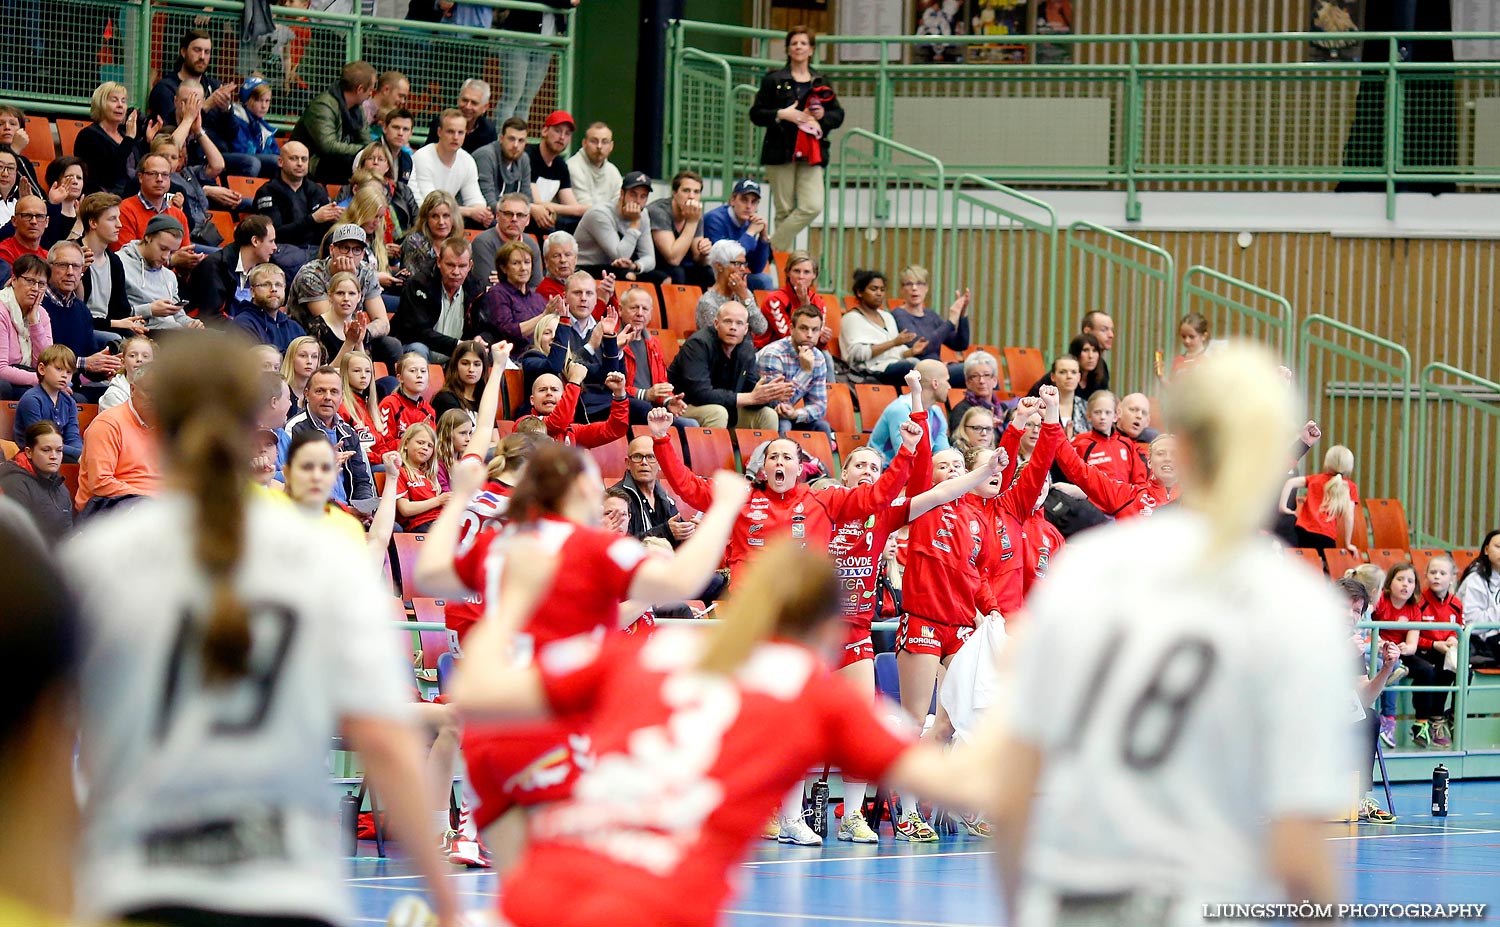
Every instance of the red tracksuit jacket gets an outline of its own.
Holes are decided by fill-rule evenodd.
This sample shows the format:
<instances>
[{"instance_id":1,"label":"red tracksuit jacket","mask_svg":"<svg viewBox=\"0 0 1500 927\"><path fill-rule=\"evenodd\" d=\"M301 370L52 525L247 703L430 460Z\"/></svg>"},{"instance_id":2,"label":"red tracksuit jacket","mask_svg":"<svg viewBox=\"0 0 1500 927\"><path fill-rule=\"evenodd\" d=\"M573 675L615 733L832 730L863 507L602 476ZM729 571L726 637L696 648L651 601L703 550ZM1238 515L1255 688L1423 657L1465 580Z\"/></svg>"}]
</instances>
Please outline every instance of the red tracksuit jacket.
<instances>
[{"instance_id":1,"label":"red tracksuit jacket","mask_svg":"<svg viewBox=\"0 0 1500 927\"><path fill-rule=\"evenodd\" d=\"M1097 468L1086 466L1071 445L1063 444L1057 449L1056 462L1068 480L1084 491L1090 501L1106 514L1116 518L1124 518L1142 514L1149 515L1158 507L1177 499L1177 487L1168 489L1153 477L1142 483L1126 483L1113 479Z\"/></svg>"},{"instance_id":2,"label":"red tracksuit jacket","mask_svg":"<svg viewBox=\"0 0 1500 927\"><path fill-rule=\"evenodd\" d=\"M421 396L414 400L406 396L398 389L379 403L384 429L378 437L372 453L372 458L378 460L385 453L399 450L402 435L410 425L423 421L435 428L435 413L429 402Z\"/></svg>"},{"instance_id":3,"label":"red tracksuit jacket","mask_svg":"<svg viewBox=\"0 0 1500 927\"><path fill-rule=\"evenodd\" d=\"M997 497L980 503L985 515L989 543L982 554L981 571L992 592L998 609L1006 618L1021 609L1029 584L1025 577L1034 577L1039 567L1043 574L1053 552L1049 549L1030 550L1025 542L1027 535L1026 527L1035 510L1058 446L1065 439L1061 424L1044 424L1029 463L1012 484L1002 474L1002 485L1006 487ZM1001 444L1011 458L1015 455L1021 433L1013 428L1007 428ZM1042 559L1039 565L1033 558L1034 554ZM1006 473L1014 472L1008 465Z\"/></svg>"},{"instance_id":4,"label":"red tracksuit jacket","mask_svg":"<svg viewBox=\"0 0 1500 927\"><path fill-rule=\"evenodd\" d=\"M1101 470L1112 478L1122 483L1137 484L1146 482L1149 475L1144 461L1137 449L1136 442L1113 429L1108 436L1094 430L1075 436L1070 444L1085 463Z\"/></svg>"},{"instance_id":5,"label":"red tracksuit jacket","mask_svg":"<svg viewBox=\"0 0 1500 927\"><path fill-rule=\"evenodd\" d=\"M788 534L808 547L827 551L834 526L857 518L864 518L891 504L901 493L910 475L914 454L904 448L876 483L853 489L834 487L813 491L803 482L782 494L763 488L753 488L735 526L723 561L733 577L737 566L772 539ZM654 448L664 478L683 503L700 511L707 511L712 501L711 481L690 471L679 458L674 439L669 435L655 439Z\"/></svg>"},{"instance_id":6,"label":"red tracksuit jacket","mask_svg":"<svg viewBox=\"0 0 1500 927\"><path fill-rule=\"evenodd\" d=\"M603 423L575 424L573 420L577 402L581 395L581 386L569 383L564 385L562 397L554 410L545 420L548 435L560 443L587 448L603 446L627 435L629 428L629 405L627 400L612 400L609 417Z\"/></svg>"}]
</instances>

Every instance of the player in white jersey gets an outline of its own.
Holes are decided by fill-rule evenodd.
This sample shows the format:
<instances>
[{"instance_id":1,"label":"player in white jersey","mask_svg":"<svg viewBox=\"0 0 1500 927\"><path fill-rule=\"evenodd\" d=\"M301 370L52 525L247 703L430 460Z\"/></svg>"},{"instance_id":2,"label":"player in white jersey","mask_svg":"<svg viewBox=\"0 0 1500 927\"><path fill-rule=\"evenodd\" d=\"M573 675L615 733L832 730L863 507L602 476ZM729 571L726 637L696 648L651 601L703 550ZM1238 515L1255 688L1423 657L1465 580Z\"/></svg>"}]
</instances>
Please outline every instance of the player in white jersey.
<instances>
[{"instance_id":1,"label":"player in white jersey","mask_svg":"<svg viewBox=\"0 0 1500 927\"><path fill-rule=\"evenodd\" d=\"M1283 437L1296 429L1295 403L1268 354L1236 346L1210 357L1174 382L1165 404L1184 486L1180 504L1088 534L1072 544L1030 602L1031 613L1010 653L1011 690L1001 707L1010 737L998 756L1003 774L999 857L1012 923L1022 926L1079 924L1200 925L1205 903L1335 902L1336 880L1321 823L1344 815L1354 748L1348 717L1348 655L1340 620L1345 609L1319 575L1279 555L1260 529L1285 469ZM1295 639L1297 658L1288 662L1276 652ZM1077 596L1087 588L1098 605L1080 609Z\"/></svg>"},{"instance_id":2,"label":"player in white jersey","mask_svg":"<svg viewBox=\"0 0 1500 927\"><path fill-rule=\"evenodd\" d=\"M148 375L167 488L161 495L88 524L60 554L89 631L81 669L81 755L88 792L79 883L85 913L162 925L335 925L350 920L336 804L325 767L332 736L342 731L362 754L367 774L384 799L391 831L437 898L444 924L455 924L457 907L425 826L423 749L410 722L409 683L387 622L390 609L374 564L359 544L285 504L248 491L256 387L255 366L247 346L230 337L204 334L167 347Z\"/></svg>"}]
</instances>

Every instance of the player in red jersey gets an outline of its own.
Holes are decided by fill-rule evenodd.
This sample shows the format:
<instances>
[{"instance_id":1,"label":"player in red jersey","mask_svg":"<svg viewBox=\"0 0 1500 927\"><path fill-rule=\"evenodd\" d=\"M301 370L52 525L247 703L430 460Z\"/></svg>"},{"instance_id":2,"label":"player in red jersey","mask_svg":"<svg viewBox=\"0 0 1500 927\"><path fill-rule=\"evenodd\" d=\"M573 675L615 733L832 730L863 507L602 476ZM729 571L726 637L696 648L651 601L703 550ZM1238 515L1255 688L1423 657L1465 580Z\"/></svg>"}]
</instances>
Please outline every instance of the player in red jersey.
<instances>
[{"instance_id":1,"label":"player in red jersey","mask_svg":"<svg viewBox=\"0 0 1500 927\"><path fill-rule=\"evenodd\" d=\"M996 607L1006 620L1021 610L1027 588L1026 575L1036 573L1036 563L1027 555L1026 540L1028 522L1039 510L1049 485L1048 474L1058 445L1065 440L1061 425L1056 387L1042 386L1039 396L1022 399L999 451L980 449L971 452L973 466L985 465L992 456L1014 454L1026 425L1038 406L1044 408L1043 423L1026 465L1013 472L1003 461L1001 467L1007 471L980 485L974 493L986 518L985 527L989 536L979 565L982 578L991 588Z\"/></svg>"},{"instance_id":2,"label":"player in red jersey","mask_svg":"<svg viewBox=\"0 0 1500 927\"><path fill-rule=\"evenodd\" d=\"M1098 468L1086 465L1071 445L1060 447L1057 452L1056 463L1070 482L1082 490L1088 499L1106 514L1116 518L1150 515L1154 510L1175 500L1178 494L1177 472L1174 460L1175 440L1171 434L1162 434L1151 442L1148 454L1148 478L1143 483L1127 483L1114 479Z\"/></svg>"},{"instance_id":3,"label":"player in red jersey","mask_svg":"<svg viewBox=\"0 0 1500 927\"><path fill-rule=\"evenodd\" d=\"M471 635L468 661L455 684L455 699L474 717L591 715L597 759L567 800L539 811L527 853L505 884L501 913L515 927L576 927L629 924L713 927L732 887L727 876L782 793L818 761L828 760L853 774L920 788L954 802L986 802L994 780L970 765L977 751L942 752L889 727L866 695L826 667L844 640L837 580L827 558L788 539L770 546L744 571L714 631L669 626L644 639L619 635L563 641L541 651L534 666L518 667L506 658L511 636L530 605L525 576L506 576L504 604Z\"/></svg>"},{"instance_id":4,"label":"player in red jersey","mask_svg":"<svg viewBox=\"0 0 1500 927\"><path fill-rule=\"evenodd\" d=\"M980 616L998 616L991 587L981 579L978 566L986 541L985 516L972 496L962 496L937 507L913 521L909 530L907 560L902 589L903 614L896 646L902 705L914 718L925 719L933 697L934 685L940 685L947 664L971 634ZM915 793L903 793L903 813L895 825L897 839L929 843L938 839L935 831L921 818ZM965 475L963 453L954 448L933 455L933 471L936 485ZM942 743L953 733L940 703L932 732Z\"/></svg>"},{"instance_id":5,"label":"player in red jersey","mask_svg":"<svg viewBox=\"0 0 1500 927\"><path fill-rule=\"evenodd\" d=\"M717 476L704 519L671 561L649 557L640 542L599 527L604 490L593 458L580 450L551 442L535 448L509 504L510 524L505 533L483 532L470 550L457 556L456 535L468 500L479 487L485 473L478 461L466 457L455 470L453 494L419 555L418 576L424 588L442 596L481 589L487 604L494 602L498 578L505 564L503 537L516 532L534 539L536 547L559 559L562 569L516 646L515 659L528 662L537 648L564 638L619 629L620 604L628 599L653 605L683 601L704 587L717 564L746 493L744 481L730 473ZM479 800L475 821L483 831L510 810L565 798L590 749L583 718L576 717L523 727L468 728L462 743L473 789ZM504 830L486 835L490 845L504 853L519 844L523 818L509 814Z\"/></svg>"},{"instance_id":6,"label":"player in red jersey","mask_svg":"<svg viewBox=\"0 0 1500 927\"><path fill-rule=\"evenodd\" d=\"M854 488L836 487L814 490L801 481L802 470L799 445L786 437L770 441L761 469L740 518L736 522L724 559L732 584L735 571L773 539L786 534L808 548L827 549L835 525L859 518L866 518L898 498L911 472L915 449L924 432L910 420L901 424L902 448L885 474L872 484ZM655 409L647 416L662 474L675 494L689 506L702 511L708 504L710 481L691 472L682 462L670 433L674 416L663 409Z\"/></svg>"},{"instance_id":7,"label":"player in red jersey","mask_svg":"<svg viewBox=\"0 0 1500 927\"><path fill-rule=\"evenodd\" d=\"M877 567L891 534L940 505L953 500L998 477L999 463L931 487L930 439L926 433L926 410L917 410L911 420L924 430L907 489L907 497L862 519L857 519L838 525L828 546L842 586L841 607L846 629L845 643L835 668L860 690L875 693L874 660L871 626L875 611ZM838 840L877 844L878 836L865 820L861 808L866 785L845 773L842 778L845 790L845 811L837 833ZM861 446L846 458L841 480L846 488L871 485L879 478L884 461L877 451ZM911 393L920 397L920 388Z\"/></svg>"}]
</instances>

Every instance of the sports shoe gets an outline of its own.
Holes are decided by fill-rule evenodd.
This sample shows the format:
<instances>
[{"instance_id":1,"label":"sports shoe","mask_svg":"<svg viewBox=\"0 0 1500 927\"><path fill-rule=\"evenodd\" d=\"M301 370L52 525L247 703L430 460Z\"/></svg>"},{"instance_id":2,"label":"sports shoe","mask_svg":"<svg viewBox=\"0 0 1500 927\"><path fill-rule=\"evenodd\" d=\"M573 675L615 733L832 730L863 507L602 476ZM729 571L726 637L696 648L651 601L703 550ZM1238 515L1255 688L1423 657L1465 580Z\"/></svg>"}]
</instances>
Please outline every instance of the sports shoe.
<instances>
[{"instance_id":1,"label":"sports shoe","mask_svg":"<svg viewBox=\"0 0 1500 927\"><path fill-rule=\"evenodd\" d=\"M1390 686L1395 684L1409 675L1409 668L1403 663L1396 666L1391 675L1387 681L1386 685Z\"/></svg>"},{"instance_id":2,"label":"sports shoe","mask_svg":"<svg viewBox=\"0 0 1500 927\"><path fill-rule=\"evenodd\" d=\"M780 815L773 815L768 821L764 827L761 835L763 839L772 840L778 840L781 830Z\"/></svg>"},{"instance_id":3,"label":"sports shoe","mask_svg":"<svg viewBox=\"0 0 1500 927\"><path fill-rule=\"evenodd\" d=\"M968 835L983 838L992 838L992 827L980 814L964 814L959 816L959 820L962 827Z\"/></svg>"},{"instance_id":4,"label":"sports shoe","mask_svg":"<svg viewBox=\"0 0 1500 927\"><path fill-rule=\"evenodd\" d=\"M821 846L824 840L806 824L805 816L799 816L789 819L782 818L779 823L779 830L777 838L779 843L788 843L803 846Z\"/></svg>"},{"instance_id":5,"label":"sports shoe","mask_svg":"<svg viewBox=\"0 0 1500 927\"><path fill-rule=\"evenodd\" d=\"M455 838L447 848L447 859L450 864L461 865L475 869L486 869L491 868L491 863L487 853L478 841L464 839L456 834Z\"/></svg>"},{"instance_id":6,"label":"sports shoe","mask_svg":"<svg viewBox=\"0 0 1500 927\"><path fill-rule=\"evenodd\" d=\"M1368 823L1390 823L1396 821L1396 816L1380 807L1373 799L1366 798L1362 801L1359 813L1359 820Z\"/></svg>"},{"instance_id":7,"label":"sports shoe","mask_svg":"<svg viewBox=\"0 0 1500 927\"><path fill-rule=\"evenodd\" d=\"M1414 745L1420 748L1425 748L1429 746L1430 740L1429 726L1428 722L1424 720L1412 724L1410 730L1410 735Z\"/></svg>"},{"instance_id":8,"label":"sports shoe","mask_svg":"<svg viewBox=\"0 0 1500 927\"><path fill-rule=\"evenodd\" d=\"M896 839L914 842L935 842L939 839L936 833L920 815L915 808L898 821L895 828Z\"/></svg>"},{"instance_id":9,"label":"sports shoe","mask_svg":"<svg viewBox=\"0 0 1500 927\"><path fill-rule=\"evenodd\" d=\"M878 834L871 829L860 811L856 810L848 810L843 817L839 828L836 834L838 840L869 844L875 844L879 842Z\"/></svg>"},{"instance_id":10,"label":"sports shoe","mask_svg":"<svg viewBox=\"0 0 1500 927\"><path fill-rule=\"evenodd\" d=\"M1379 739L1387 748L1394 749L1396 746L1395 735L1395 718L1392 716L1387 716L1381 715L1379 723Z\"/></svg>"},{"instance_id":11,"label":"sports shoe","mask_svg":"<svg viewBox=\"0 0 1500 927\"><path fill-rule=\"evenodd\" d=\"M1431 722L1432 742L1435 746L1447 747L1452 744L1451 732L1449 724L1446 720L1438 719Z\"/></svg>"}]
</instances>

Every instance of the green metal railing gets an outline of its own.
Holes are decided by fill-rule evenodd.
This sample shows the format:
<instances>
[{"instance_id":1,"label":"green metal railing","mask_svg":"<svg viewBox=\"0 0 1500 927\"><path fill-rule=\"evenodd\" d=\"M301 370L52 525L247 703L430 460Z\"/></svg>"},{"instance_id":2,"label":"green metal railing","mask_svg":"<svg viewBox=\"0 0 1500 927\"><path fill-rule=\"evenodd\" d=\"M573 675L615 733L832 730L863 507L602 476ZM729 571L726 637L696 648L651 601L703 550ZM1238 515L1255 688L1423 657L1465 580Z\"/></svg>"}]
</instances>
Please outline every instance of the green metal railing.
<instances>
[{"instance_id":1,"label":"green metal railing","mask_svg":"<svg viewBox=\"0 0 1500 927\"><path fill-rule=\"evenodd\" d=\"M1408 501L1413 509L1411 521L1418 546L1477 547L1480 538L1500 520L1500 490L1495 475L1500 472L1500 384L1437 361L1422 368L1419 384L1420 408L1416 428L1416 444L1426 452L1416 454L1415 495Z\"/></svg>"},{"instance_id":2,"label":"green metal railing","mask_svg":"<svg viewBox=\"0 0 1500 927\"><path fill-rule=\"evenodd\" d=\"M215 44L209 74L225 81L256 73L273 84L271 120L282 125L293 123L310 99L330 87L345 62L364 59L378 70L403 70L412 85L408 105L419 117L419 138L428 116L454 104L463 79L480 76L492 85L491 109L501 100L508 75L520 82L522 70L545 69L545 75L528 111L534 131L553 107L568 107L573 99L576 28L553 36L453 25L271 6L275 33L257 48L239 42L243 2L230 0L71 0L54 13L25 24L27 54L21 57L14 42L0 54L0 99L26 108L86 116L94 87L107 80L126 83L137 106L143 109L154 80L174 67L181 33L193 28L206 30ZM507 14L518 11L573 15L573 10L514 0L463 0Z\"/></svg>"},{"instance_id":3,"label":"green metal railing","mask_svg":"<svg viewBox=\"0 0 1500 927\"><path fill-rule=\"evenodd\" d=\"M1131 338L1118 338L1110 357L1112 385L1132 384L1142 390L1155 379L1155 352L1170 350L1175 319L1174 309L1177 281L1174 258L1166 250L1117 231L1090 222L1077 221L1068 228L1064 243L1062 315L1065 328L1072 332L1086 313L1099 310L1110 314L1118 331L1131 331ZM1059 350L1067 349L1067 337L1055 342Z\"/></svg>"},{"instance_id":4,"label":"green metal railing","mask_svg":"<svg viewBox=\"0 0 1500 927\"><path fill-rule=\"evenodd\" d=\"M1300 381L1309 385L1308 415L1320 423L1341 423L1328 442L1349 446L1356 459L1356 481L1363 497L1411 500L1410 470L1414 368L1409 352L1397 343L1316 313L1300 323L1296 369ZM1320 469L1321 460L1311 461L1312 470Z\"/></svg>"},{"instance_id":5,"label":"green metal railing","mask_svg":"<svg viewBox=\"0 0 1500 927\"><path fill-rule=\"evenodd\" d=\"M838 206L824 251L822 290L836 291L850 282L854 270L861 268L882 269L894 283L901 267L914 263L927 267L931 280L941 283L945 278L941 204L947 181L943 163L925 152L856 128L844 134L838 143L830 193ZM941 308L946 305L937 295L932 295L933 305Z\"/></svg>"},{"instance_id":6,"label":"green metal railing","mask_svg":"<svg viewBox=\"0 0 1500 927\"><path fill-rule=\"evenodd\" d=\"M1290 363L1295 356L1293 321L1296 312L1284 297L1207 267L1196 265L1184 272L1181 285L1180 311L1185 315L1196 312L1208 319L1213 338L1245 338L1266 345ZM1176 342L1176 319L1168 339Z\"/></svg>"},{"instance_id":7,"label":"green metal railing","mask_svg":"<svg viewBox=\"0 0 1500 927\"><path fill-rule=\"evenodd\" d=\"M977 299L970 311L973 341L993 345L1036 345L1057 343L1062 334L1057 308L1060 233L1056 211L1044 201L987 179L965 174L953 178L950 192L951 210L948 234L946 286L932 298L939 303L960 288L969 288Z\"/></svg>"},{"instance_id":8,"label":"green metal railing","mask_svg":"<svg viewBox=\"0 0 1500 927\"><path fill-rule=\"evenodd\" d=\"M1249 33L1245 34L1005 36L1007 46L1060 48L1071 64L922 64L906 60L934 40L921 36L819 36L820 69L834 84L848 115L845 124L930 152L956 173L968 173L1011 185L1023 182L1111 187L1126 192L1126 219L1140 219L1140 191L1202 182L1241 189L1330 188L1337 183L1357 183L1385 194L1387 217L1395 217L1396 195L1404 184L1500 185L1500 152L1486 149L1478 101L1500 97L1500 62L1423 63L1402 60L1401 43L1454 38L1448 33L1353 33L1347 40L1387 42L1389 61L1336 62L1302 61L1318 33ZM669 37L669 81L691 81L704 61L685 57L689 49L710 49L739 85L755 86L762 74L785 64L771 53L782 32L684 20L673 23ZM664 142L669 168L757 164L759 132L685 138L671 130ZM716 123L723 110L743 124L746 109L741 99L697 97L683 101L713 115L681 114L681 121ZM878 61L851 63L838 60L848 45L875 45ZM993 45L989 36L944 36L942 42L968 49ZM1464 38L1500 38L1500 33L1465 33Z\"/></svg>"}]
</instances>

